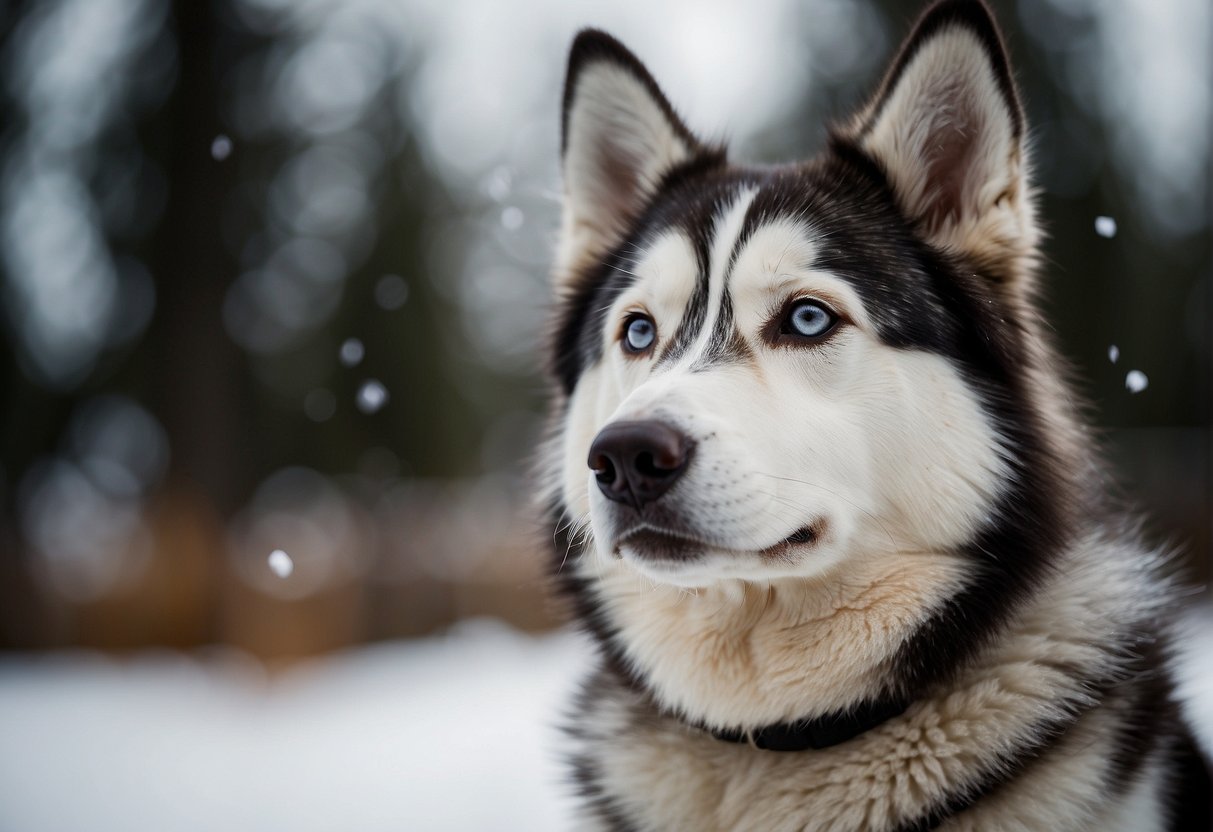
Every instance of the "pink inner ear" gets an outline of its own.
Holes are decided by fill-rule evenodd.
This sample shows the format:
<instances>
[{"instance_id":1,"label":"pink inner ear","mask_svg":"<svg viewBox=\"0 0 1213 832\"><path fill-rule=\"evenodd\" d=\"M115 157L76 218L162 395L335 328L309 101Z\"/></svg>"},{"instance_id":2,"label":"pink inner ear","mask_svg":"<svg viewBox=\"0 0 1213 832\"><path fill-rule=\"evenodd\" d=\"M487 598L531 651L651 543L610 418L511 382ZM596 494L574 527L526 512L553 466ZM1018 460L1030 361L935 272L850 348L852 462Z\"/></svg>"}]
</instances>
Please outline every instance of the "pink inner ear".
<instances>
[{"instance_id":1,"label":"pink inner ear","mask_svg":"<svg viewBox=\"0 0 1213 832\"><path fill-rule=\"evenodd\" d=\"M633 218L639 207L641 184L636 160L629 158L627 153L614 142L600 138L595 149L598 169L602 177L601 197L604 203L599 206L599 215L625 220Z\"/></svg>"},{"instance_id":2,"label":"pink inner ear","mask_svg":"<svg viewBox=\"0 0 1213 832\"><path fill-rule=\"evenodd\" d=\"M979 184L973 181L977 151L984 125L977 123L981 118L976 110L963 100L964 92L952 88L948 93L954 100L942 106L933 116L922 161L926 178L922 219L930 230L938 230L948 222L960 219L966 210L978 207L970 203Z\"/></svg>"}]
</instances>

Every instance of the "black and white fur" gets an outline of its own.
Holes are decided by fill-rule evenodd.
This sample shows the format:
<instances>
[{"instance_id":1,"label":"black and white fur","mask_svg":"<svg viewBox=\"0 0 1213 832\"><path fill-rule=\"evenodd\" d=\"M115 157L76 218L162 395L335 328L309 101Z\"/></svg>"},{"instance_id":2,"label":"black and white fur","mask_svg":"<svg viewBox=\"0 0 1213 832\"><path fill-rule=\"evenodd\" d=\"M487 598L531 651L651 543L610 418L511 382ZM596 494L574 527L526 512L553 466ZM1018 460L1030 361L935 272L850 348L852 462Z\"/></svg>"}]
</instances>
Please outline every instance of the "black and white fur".
<instances>
[{"instance_id":1,"label":"black and white fur","mask_svg":"<svg viewBox=\"0 0 1213 832\"><path fill-rule=\"evenodd\" d=\"M553 433L543 461L562 544L554 572L601 649L601 663L577 699L570 730L586 830L1084 830L1148 832L1208 821L1179 761L1188 750L1172 704L1167 624L1176 594L1162 558L1122 518L1035 304L1040 231L1034 214L1024 118L1000 34L985 5L975 0L943 0L924 13L871 100L811 162L773 167L740 166L690 133L639 60L606 33L585 30L573 43L565 89L563 134L564 216L556 267ZM604 427L657 422L680 434L694 451L670 491L643 505L609 499L586 458ZM909 703L901 713L828 748L782 752L717 738L884 704ZM827 337L809 340L787 331L787 309L808 298L837 318ZM641 353L623 343L637 315L654 323L656 343Z\"/></svg>"}]
</instances>

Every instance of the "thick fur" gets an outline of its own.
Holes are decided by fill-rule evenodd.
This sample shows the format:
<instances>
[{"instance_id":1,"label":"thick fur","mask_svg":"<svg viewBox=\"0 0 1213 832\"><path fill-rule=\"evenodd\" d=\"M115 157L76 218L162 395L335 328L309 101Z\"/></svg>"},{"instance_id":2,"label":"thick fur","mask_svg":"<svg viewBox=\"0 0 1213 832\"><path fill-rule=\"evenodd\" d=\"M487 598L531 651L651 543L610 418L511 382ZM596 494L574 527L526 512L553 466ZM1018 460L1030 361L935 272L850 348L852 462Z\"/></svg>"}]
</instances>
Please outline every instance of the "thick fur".
<instances>
[{"instance_id":1,"label":"thick fur","mask_svg":"<svg viewBox=\"0 0 1213 832\"><path fill-rule=\"evenodd\" d=\"M582 690L569 725L586 830L1164 830L1201 808L1180 792L1183 734L1172 706L1168 621L1177 595L1164 562L1121 517L1036 309L1038 243L1023 115L999 31L982 2L945 0L926 12L898 54L878 92L810 163L767 168L736 165L692 135L638 59L603 32L584 31L572 46L564 103L565 210L557 261L553 423L543 462L560 545L555 574L601 649L601 665ZM669 493L639 510L604 498L586 461L590 445L605 425L660 420L693 442L691 461ZM862 705L909 701L906 711L832 748L780 753L713 736L847 713ZM839 321L827 337L810 342L785 332L786 309L805 298L826 305ZM658 340L644 355L621 344L628 321L640 313L653 320ZM655 552L638 530L679 540L677 558Z\"/></svg>"}]
</instances>

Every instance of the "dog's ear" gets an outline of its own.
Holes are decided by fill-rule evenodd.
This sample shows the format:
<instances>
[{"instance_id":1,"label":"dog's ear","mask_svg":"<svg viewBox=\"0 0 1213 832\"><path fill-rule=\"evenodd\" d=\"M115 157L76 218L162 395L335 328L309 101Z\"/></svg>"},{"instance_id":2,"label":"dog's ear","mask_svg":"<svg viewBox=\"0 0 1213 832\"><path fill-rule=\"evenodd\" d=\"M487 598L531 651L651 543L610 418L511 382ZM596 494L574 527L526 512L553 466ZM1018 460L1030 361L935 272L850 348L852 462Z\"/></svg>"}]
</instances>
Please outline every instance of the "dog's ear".
<instances>
[{"instance_id":1,"label":"dog's ear","mask_svg":"<svg viewBox=\"0 0 1213 832\"><path fill-rule=\"evenodd\" d=\"M925 11L897 55L874 98L844 133L883 168L902 210L930 242L1004 267L1030 256L1037 237L1027 180L1023 115L1002 38L990 11L981 0L943 0Z\"/></svg>"},{"instance_id":2,"label":"dog's ear","mask_svg":"<svg viewBox=\"0 0 1213 832\"><path fill-rule=\"evenodd\" d=\"M574 40L570 54L563 98L562 152L564 199L561 256L564 267L572 267L588 256L600 254L619 240L620 236L652 197L664 176L676 167L695 158L704 149L679 118L648 71L636 57L609 34L594 30L583 30Z\"/></svg>"}]
</instances>

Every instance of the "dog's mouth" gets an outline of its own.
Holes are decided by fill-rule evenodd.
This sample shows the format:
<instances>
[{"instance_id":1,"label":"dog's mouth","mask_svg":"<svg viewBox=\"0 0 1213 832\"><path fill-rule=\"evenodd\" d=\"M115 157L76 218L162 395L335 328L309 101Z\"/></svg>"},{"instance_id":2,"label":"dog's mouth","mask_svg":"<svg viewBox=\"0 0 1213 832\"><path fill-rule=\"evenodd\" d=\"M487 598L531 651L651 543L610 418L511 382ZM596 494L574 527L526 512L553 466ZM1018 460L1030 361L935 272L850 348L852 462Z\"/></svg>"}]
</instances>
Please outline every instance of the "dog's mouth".
<instances>
[{"instance_id":1,"label":"dog's mouth","mask_svg":"<svg viewBox=\"0 0 1213 832\"><path fill-rule=\"evenodd\" d=\"M695 560L710 551L730 551L730 547L723 547L680 532L644 526L621 535L614 548L614 554L621 558L625 548L632 554L654 561L683 562ZM821 538L824 523L820 521L802 527L774 545L752 552L765 559L776 559L788 556L796 550L812 546Z\"/></svg>"}]
</instances>

